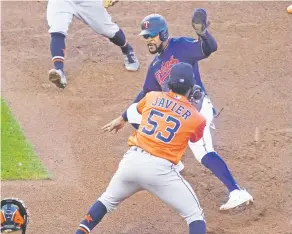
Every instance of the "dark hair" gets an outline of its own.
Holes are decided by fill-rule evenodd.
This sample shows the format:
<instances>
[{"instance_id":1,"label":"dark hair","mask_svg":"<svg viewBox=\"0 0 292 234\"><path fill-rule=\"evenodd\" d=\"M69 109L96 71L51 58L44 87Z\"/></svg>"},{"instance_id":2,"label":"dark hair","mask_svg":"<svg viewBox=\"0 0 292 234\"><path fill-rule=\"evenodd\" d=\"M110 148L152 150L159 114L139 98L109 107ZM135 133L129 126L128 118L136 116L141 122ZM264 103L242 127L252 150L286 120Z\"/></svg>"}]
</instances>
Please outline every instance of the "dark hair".
<instances>
[{"instance_id":1,"label":"dark hair","mask_svg":"<svg viewBox=\"0 0 292 234\"><path fill-rule=\"evenodd\" d=\"M175 84L168 84L169 89L170 89L175 93L182 95L184 95L192 88L189 85L177 83Z\"/></svg>"}]
</instances>

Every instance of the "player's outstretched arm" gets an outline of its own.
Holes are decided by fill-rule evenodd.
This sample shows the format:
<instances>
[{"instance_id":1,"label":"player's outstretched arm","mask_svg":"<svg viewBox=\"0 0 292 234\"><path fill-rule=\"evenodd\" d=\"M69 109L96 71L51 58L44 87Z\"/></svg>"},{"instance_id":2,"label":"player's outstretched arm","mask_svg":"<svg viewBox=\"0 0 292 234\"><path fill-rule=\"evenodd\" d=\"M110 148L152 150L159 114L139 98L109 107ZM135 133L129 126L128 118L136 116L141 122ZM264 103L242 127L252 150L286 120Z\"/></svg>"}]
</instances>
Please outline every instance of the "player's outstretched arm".
<instances>
[{"instance_id":1,"label":"player's outstretched arm","mask_svg":"<svg viewBox=\"0 0 292 234\"><path fill-rule=\"evenodd\" d=\"M119 117L113 120L109 123L102 127L102 130L105 132L112 132L114 129L116 134L121 128L123 128L126 122L123 118L124 117L120 116Z\"/></svg>"},{"instance_id":2,"label":"player's outstretched arm","mask_svg":"<svg viewBox=\"0 0 292 234\"><path fill-rule=\"evenodd\" d=\"M127 118L127 120L125 120L123 116L120 116L116 119L112 121L103 127L104 132L110 132L114 130L115 130L115 133L117 133L117 131L124 127L125 124L128 120L127 113L128 111L126 110L125 114ZM135 106L137 113L141 115L146 102L146 99L147 95L142 95L144 96L139 95L135 98L141 100L138 100L136 105ZM137 128L134 126L137 130L141 120L136 120L138 119L134 116L133 115L132 120L134 119L134 121L139 121L139 123L135 123L137 126ZM138 115L135 113L134 111L134 115Z\"/></svg>"},{"instance_id":3,"label":"player's outstretched arm","mask_svg":"<svg viewBox=\"0 0 292 234\"><path fill-rule=\"evenodd\" d=\"M210 33L208 30L208 27L210 23L207 19L207 14L205 10L201 8L197 8L194 12L192 19L192 27L195 29L196 33L199 37L202 44L202 50L206 57L210 56L209 55L217 50L217 43L215 39Z\"/></svg>"}]
</instances>

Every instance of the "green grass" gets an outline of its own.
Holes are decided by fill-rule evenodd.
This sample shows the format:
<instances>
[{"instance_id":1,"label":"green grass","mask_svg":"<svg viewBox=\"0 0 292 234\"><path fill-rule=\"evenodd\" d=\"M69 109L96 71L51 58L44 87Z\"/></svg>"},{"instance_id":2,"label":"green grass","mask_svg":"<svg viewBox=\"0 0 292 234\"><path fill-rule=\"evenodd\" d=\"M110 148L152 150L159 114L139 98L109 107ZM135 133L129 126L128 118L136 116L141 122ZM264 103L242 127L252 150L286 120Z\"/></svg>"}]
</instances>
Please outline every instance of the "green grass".
<instances>
[{"instance_id":1,"label":"green grass","mask_svg":"<svg viewBox=\"0 0 292 234\"><path fill-rule=\"evenodd\" d=\"M15 119L10 111L8 106L6 102L1 97L1 180L29 180L50 179L47 170L43 167L41 162L35 152L32 146L26 139L21 128L18 123Z\"/></svg>"}]
</instances>

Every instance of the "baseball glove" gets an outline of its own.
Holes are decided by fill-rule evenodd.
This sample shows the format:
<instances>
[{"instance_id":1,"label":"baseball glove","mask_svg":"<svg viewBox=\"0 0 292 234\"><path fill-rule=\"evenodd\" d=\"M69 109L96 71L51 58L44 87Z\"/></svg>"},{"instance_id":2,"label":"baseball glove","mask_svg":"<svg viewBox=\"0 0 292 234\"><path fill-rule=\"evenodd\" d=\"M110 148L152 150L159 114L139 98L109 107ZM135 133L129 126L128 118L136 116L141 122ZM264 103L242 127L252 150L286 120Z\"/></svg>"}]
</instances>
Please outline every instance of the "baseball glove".
<instances>
[{"instance_id":1,"label":"baseball glove","mask_svg":"<svg viewBox=\"0 0 292 234\"><path fill-rule=\"evenodd\" d=\"M115 5L115 4L119 2L119 0L103 0L103 6L106 8L108 8Z\"/></svg>"},{"instance_id":2,"label":"baseball glove","mask_svg":"<svg viewBox=\"0 0 292 234\"><path fill-rule=\"evenodd\" d=\"M200 8L196 8L193 14L192 21L192 26L195 30L198 36L204 35L207 29L210 24L210 23L207 18L207 13L204 9Z\"/></svg>"},{"instance_id":3,"label":"baseball glove","mask_svg":"<svg viewBox=\"0 0 292 234\"><path fill-rule=\"evenodd\" d=\"M190 102L199 102L203 99L204 95L204 93L201 87L197 85L194 85L190 94L189 97Z\"/></svg>"},{"instance_id":4,"label":"baseball glove","mask_svg":"<svg viewBox=\"0 0 292 234\"><path fill-rule=\"evenodd\" d=\"M198 111L200 111L201 110L203 101L205 94L201 87L197 85L194 85L192 89L191 93L190 93L188 98L190 102L191 102L193 106L195 106Z\"/></svg>"}]
</instances>

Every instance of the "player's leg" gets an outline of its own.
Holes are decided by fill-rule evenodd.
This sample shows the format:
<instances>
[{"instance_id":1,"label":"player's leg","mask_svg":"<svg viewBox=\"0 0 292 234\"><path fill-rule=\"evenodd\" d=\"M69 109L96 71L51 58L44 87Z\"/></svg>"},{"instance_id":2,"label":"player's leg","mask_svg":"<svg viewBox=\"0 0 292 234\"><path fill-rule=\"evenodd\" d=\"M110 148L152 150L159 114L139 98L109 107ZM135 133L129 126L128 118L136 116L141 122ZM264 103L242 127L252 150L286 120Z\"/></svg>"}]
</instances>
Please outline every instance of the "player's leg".
<instances>
[{"instance_id":1,"label":"player's leg","mask_svg":"<svg viewBox=\"0 0 292 234\"><path fill-rule=\"evenodd\" d=\"M208 97L206 97L203 102L202 108L200 112L206 118L207 122L202 139L195 143L189 142L189 146L193 153L196 159L203 165L207 168L226 186L230 193L230 199L225 205L221 206L221 209L228 209L233 208L244 203L252 200L252 197L244 190L240 189L230 171L227 165L220 155L214 150L210 128L213 118L213 107Z\"/></svg>"},{"instance_id":2,"label":"player's leg","mask_svg":"<svg viewBox=\"0 0 292 234\"><path fill-rule=\"evenodd\" d=\"M145 183L144 188L156 196L168 205L176 210L182 218L184 218L188 225L190 234L206 234L206 226L203 211L201 207L198 199L195 193L190 185L180 174L174 167L170 165L166 165L164 173L158 174L154 180L148 183ZM158 171L161 172L162 168Z\"/></svg>"},{"instance_id":3,"label":"player's leg","mask_svg":"<svg viewBox=\"0 0 292 234\"><path fill-rule=\"evenodd\" d=\"M54 69L49 70L49 80L55 84L59 87L64 88L67 84L67 80L64 73L64 64L65 50L66 46L65 45L65 41L67 34L68 28L72 21L74 10L70 2L66 1L53 0L49 0L47 7L47 20L49 27L49 32L51 36L50 47L51 52L52 60L54 64Z\"/></svg>"},{"instance_id":4,"label":"player's leg","mask_svg":"<svg viewBox=\"0 0 292 234\"><path fill-rule=\"evenodd\" d=\"M139 66L139 62L132 47L128 42L124 33L119 27L116 23L112 22L112 18L102 4L102 1L85 1L75 6L77 10L80 19L86 23L97 33L109 39L111 42L120 47L122 52L124 56L124 60L125 68L130 71L134 71L138 70Z\"/></svg>"},{"instance_id":5,"label":"player's leg","mask_svg":"<svg viewBox=\"0 0 292 234\"><path fill-rule=\"evenodd\" d=\"M135 152L127 152L121 162L117 171L112 178L106 190L97 200L91 207L80 224L75 234L86 234L90 232L102 219L106 213L114 211L120 203L131 196L137 192L141 189L140 185L135 181L135 174L131 172L131 168L135 169L131 163L131 153L137 153Z\"/></svg>"}]
</instances>

